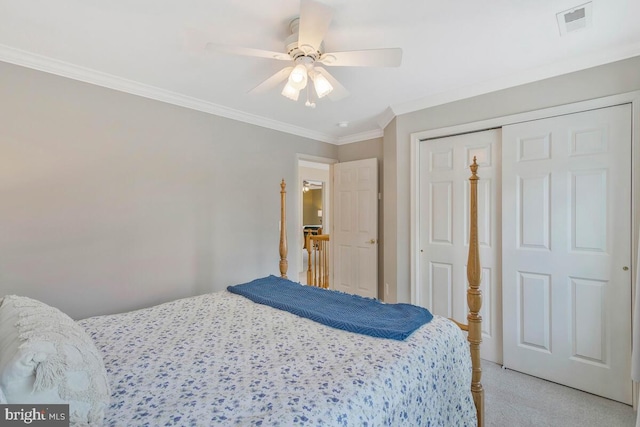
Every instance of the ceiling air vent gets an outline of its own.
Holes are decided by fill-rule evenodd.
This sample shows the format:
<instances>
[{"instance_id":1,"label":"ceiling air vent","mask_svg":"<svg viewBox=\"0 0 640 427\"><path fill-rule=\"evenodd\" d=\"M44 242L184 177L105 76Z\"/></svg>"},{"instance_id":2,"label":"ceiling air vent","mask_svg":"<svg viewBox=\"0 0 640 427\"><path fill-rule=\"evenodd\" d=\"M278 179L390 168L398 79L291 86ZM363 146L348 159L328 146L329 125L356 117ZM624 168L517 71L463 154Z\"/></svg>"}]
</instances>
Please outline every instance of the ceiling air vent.
<instances>
[{"instance_id":1,"label":"ceiling air vent","mask_svg":"<svg viewBox=\"0 0 640 427\"><path fill-rule=\"evenodd\" d=\"M569 33L590 27L592 23L592 2L589 2L561 12L556 15L561 37Z\"/></svg>"}]
</instances>

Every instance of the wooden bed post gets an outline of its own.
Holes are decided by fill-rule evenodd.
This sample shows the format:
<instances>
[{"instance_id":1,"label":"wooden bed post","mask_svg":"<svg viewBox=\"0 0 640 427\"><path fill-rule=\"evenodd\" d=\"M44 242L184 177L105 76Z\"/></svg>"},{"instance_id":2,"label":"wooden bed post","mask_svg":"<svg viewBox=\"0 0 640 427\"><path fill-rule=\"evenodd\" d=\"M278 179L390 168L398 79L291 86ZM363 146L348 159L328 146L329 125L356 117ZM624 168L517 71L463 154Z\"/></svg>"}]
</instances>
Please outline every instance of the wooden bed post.
<instances>
[{"instance_id":1,"label":"wooden bed post","mask_svg":"<svg viewBox=\"0 0 640 427\"><path fill-rule=\"evenodd\" d=\"M472 363L472 380L471 389L477 412L478 427L484 427L484 390L481 383L482 372L480 354L480 345L482 341L482 318L479 313L482 305L482 293L480 289L481 271L478 243L477 210L477 182L479 178L477 174L478 166L474 155L473 163L470 167L472 175L469 179L470 183L470 241L467 268L467 275L469 286L467 293L467 300L469 309L468 320L468 340L470 344Z\"/></svg>"},{"instance_id":2,"label":"wooden bed post","mask_svg":"<svg viewBox=\"0 0 640 427\"><path fill-rule=\"evenodd\" d=\"M288 263L287 259L288 249L287 245L286 228L286 184L284 179L282 179L280 192L281 196L281 209L280 232L279 252L280 256L279 269L280 269L281 277L287 278Z\"/></svg>"}]
</instances>

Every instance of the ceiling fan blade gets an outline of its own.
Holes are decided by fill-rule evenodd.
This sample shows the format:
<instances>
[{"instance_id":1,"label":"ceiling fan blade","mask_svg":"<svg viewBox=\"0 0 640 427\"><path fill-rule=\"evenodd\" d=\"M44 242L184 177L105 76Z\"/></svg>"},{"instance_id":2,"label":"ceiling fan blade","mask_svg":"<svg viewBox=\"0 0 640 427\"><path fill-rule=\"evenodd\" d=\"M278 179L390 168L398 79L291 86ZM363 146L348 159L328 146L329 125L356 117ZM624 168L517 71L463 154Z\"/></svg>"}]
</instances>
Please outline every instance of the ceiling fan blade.
<instances>
[{"instance_id":1,"label":"ceiling fan blade","mask_svg":"<svg viewBox=\"0 0 640 427\"><path fill-rule=\"evenodd\" d=\"M330 24L333 14L333 8L313 0L301 0L301 4L298 35L298 47L304 51L308 49L309 53L318 51Z\"/></svg>"},{"instance_id":2,"label":"ceiling fan blade","mask_svg":"<svg viewBox=\"0 0 640 427\"><path fill-rule=\"evenodd\" d=\"M318 61L327 66L384 67L396 67L400 66L402 59L402 49L398 48L385 48L381 49L376 49L353 51L338 52L326 53L322 55Z\"/></svg>"},{"instance_id":3,"label":"ceiling fan blade","mask_svg":"<svg viewBox=\"0 0 640 427\"><path fill-rule=\"evenodd\" d=\"M286 80L293 69L293 67L285 67L270 77L248 92L252 94L256 94L265 92L273 88L283 81Z\"/></svg>"},{"instance_id":4,"label":"ceiling fan blade","mask_svg":"<svg viewBox=\"0 0 640 427\"><path fill-rule=\"evenodd\" d=\"M281 60L291 60L291 57L286 53L250 48L233 46L211 43L207 43L205 47L206 50L213 52L236 55L258 57Z\"/></svg>"},{"instance_id":5,"label":"ceiling fan blade","mask_svg":"<svg viewBox=\"0 0 640 427\"><path fill-rule=\"evenodd\" d=\"M348 90L341 84L325 69L321 67L314 67L314 69L325 77L333 87L333 89L327 96L333 101L337 101L342 99L348 96L349 94Z\"/></svg>"},{"instance_id":6,"label":"ceiling fan blade","mask_svg":"<svg viewBox=\"0 0 640 427\"><path fill-rule=\"evenodd\" d=\"M185 32L184 41L187 50L194 52L198 52L207 51L228 54L258 57L282 60L291 60L291 58L288 54L281 52L270 51L250 48L230 46L211 42L207 34L201 31L194 29L189 29Z\"/></svg>"}]
</instances>

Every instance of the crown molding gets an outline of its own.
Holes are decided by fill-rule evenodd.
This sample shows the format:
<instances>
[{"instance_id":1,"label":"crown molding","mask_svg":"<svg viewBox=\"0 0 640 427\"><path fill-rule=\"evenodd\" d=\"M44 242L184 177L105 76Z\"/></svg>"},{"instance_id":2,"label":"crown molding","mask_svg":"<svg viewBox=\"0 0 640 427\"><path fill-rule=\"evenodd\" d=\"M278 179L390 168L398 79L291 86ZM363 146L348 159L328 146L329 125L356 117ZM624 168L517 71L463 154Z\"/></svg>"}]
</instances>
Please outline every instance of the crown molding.
<instances>
[{"instance_id":1,"label":"crown molding","mask_svg":"<svg viewBox=\"0 0 640 427\"><path fill-rule=\"evenodd\" d=\"M384 136L384 131L381 129L373 129L375 130L366 131L359 133L345 136L337 138L337 141L333 144L338 145L343 145L356 142L364 141L372 139L379 138Z\"/></svg>"},{"instance_id":2,"label":"crown molding","mask_svg":"<svg viewBox=\"0 0 640 427\"><path fill-rule=\"evenodd\" d=\"M510 75L436 94L412 101L390 106L396 116L413 112L428 108L501 90L542 80L618 61L626 59L640 55L640 43L626 45L614 50L608 50L604 52L598 52L527 70Z\"/></svg>"},{"instance_id":3,"label":"crown molding","mask_svg":"<svg viewBox=\"0 0 640 427\"><path fill-rule=\"evenodd\" d=\"M376 120L377 124L379 125L381 129L385 129L388 124L396 117L396 113L394 111L391 107L387 107L384 112L380 114Z\"/></svg>"},{"instance_id":4,"label":"crown molding","mask_svg":"<svg viewBox=\"0 0 640 427\"><path fill-rule=\"evenodd\" d=\"M84 67L57 60L0 44L0 60L9 63L143 97L274 130L335 145L340 145L383 137L385 128L396 116L460 100L589 68L629 58L640 55L640 43L624 46L614 51L600 52L529 70L520 73L433 95L417 100L388 107L376 120L380 128L336 138L330 135L233 109L199 99Z\"/></svg>"},{"instance_id":5,"label":"crown molding","mask_svg":"<svg viewBox=\"0 0 640 427\"><path fill-rule=\"evenodd\" d=\"M0 61L9 63L80 81L131 94L235 120L286 133L323 142L334 144L338 143L337 138L325 134L282 122L243 112L216 104L191 97L106 73L35 54L0 44Z\"/></svg>"}]
</instances>

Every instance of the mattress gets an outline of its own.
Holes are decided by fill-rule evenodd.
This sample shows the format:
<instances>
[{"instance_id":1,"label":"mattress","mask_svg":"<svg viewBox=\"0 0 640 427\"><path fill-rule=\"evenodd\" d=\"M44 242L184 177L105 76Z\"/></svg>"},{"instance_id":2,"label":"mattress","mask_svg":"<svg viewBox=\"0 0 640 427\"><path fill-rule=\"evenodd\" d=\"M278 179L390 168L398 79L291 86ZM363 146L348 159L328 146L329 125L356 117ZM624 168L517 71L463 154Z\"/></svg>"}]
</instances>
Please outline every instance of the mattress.
<instances>
[{"instance_id":1,"label":"mattress","mask_svg":"<svg viewBox=\"0 0 640 427\"><path fill-rule=\"evenodd\" d=\"M447 319L437 316L403 341L370 337L332 328L278 309L254 303L241 296L224 291L174 301L145 309L121 314L95 317L79 321L102 352L112 392L105 424L111 426L208 426L212 425L265 426L323 425L328 426L472 426L476 425L475 409L470 391L471 367L468 345L460 329Z\"/></svg>"}]
</instances>

